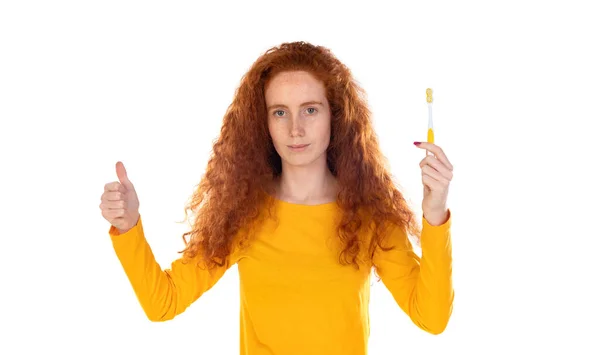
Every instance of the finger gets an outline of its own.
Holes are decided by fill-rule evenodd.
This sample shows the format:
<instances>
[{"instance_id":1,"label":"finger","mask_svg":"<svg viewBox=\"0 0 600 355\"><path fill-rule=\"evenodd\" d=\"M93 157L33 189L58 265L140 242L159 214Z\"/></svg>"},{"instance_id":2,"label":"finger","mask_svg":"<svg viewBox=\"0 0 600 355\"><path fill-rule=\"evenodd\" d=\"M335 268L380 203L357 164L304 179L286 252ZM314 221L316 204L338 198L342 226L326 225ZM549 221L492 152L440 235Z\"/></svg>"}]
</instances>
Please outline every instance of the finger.
<instances>
[{"instance_id":1,"label":"finger","mask_svg":"<svg viewBox=\"0 0 600 355\"><path fill-rule=\"evenodd\" d=\"M440 186L445 187L449 185L449 180L447 179L440 173L431 167L427 165L427 166L423 167L422 171L422 175L424 176L428 176L432 178L436 181L440 183Z\"/></svg>"},{"instance_id":2,"label":"finger","mask_svg":"<svg viewBox=\"0 0 600 355\"><path fill-rule=\"evenodd\" d=\"M433 143L423 142L415 142L415 145L419 148L425 149L432 152L443 164L447 166L449 170L453 170L453 166L450 162L445 154L441 148Z\"/></svg>"},{"instance_id":3,"label":"finger","mask_svg":"<svg viewBox=\"0 0 600 355\"><path fill-rule=\"evenodd\" d=\"M125 187L118 181L115 181L105 184L104 191L119 191L123 193L127 192L126 191Z\"/></svg>"},{"instance_id":4,"label":"finger","mask_svg":"<svg viewBox=\"0 0 600 355\"><path fill-rule=\"evenodd\" d=\"M117 191L109 191L111 192L107 192L103 193L101 200L104 201L117 201L124 200L125 195L124 194L124 193Z\"/></svg>"},{"instance_id":5,"label":"finger","mask_svg":"<svg viewBox=\"0 0 600 355\"><path fill-rule=\"evenodd\" d=\"M432 190L441 190L443 187L439 181L428 175L423 175L422 177L422 181L425 186Z\"/></svg>"},{"instance_id":6,"label":"finger","mask_svg":"<svg viewBox=\"0 0 600 355\"><path fill-rule=\"evenodd\" d=\"M419 164L422 169L427 166L429 166L436 170L438 172L445 178L449 180L452 180L453 176L453 172L450 170L444 165L436 158L433 156L427 156Z\"/></svg>"},{"instance_id":7,"label":"finger","mask_svg":"<svg viewBox=\"0 0 600 355\"><path fill-rule=\"evenodd\" d=\"M128 177L127 172L123 163L119 161L119 162L116 163L116 171L118 178L121 183L126 189L131 190L133 189L133 185L131 181L130 181Z\"/></svg>"},{"instance_id":8,"label":"finger","mask_svg":"<svg viewBox=\"0 0 600 355\"><path fill-rule=\"evenodd\" d=\"M121 200L119 201L102 201L99 206L102 210L121 209L125 209L126 205L125 201Z\"/></svg>"},{"instance_id":9,"label":"finger","mask_svg":"<svg viewBox=\"0 0 600 355\"><path fill-rule=\"evenodd\" d=\"M122 219L125 215L125 210L123 209L111 209L109 210L104 210L102 213L104 217L110 220L113 219L121 217Z\"/></svg>"}]
</instances>

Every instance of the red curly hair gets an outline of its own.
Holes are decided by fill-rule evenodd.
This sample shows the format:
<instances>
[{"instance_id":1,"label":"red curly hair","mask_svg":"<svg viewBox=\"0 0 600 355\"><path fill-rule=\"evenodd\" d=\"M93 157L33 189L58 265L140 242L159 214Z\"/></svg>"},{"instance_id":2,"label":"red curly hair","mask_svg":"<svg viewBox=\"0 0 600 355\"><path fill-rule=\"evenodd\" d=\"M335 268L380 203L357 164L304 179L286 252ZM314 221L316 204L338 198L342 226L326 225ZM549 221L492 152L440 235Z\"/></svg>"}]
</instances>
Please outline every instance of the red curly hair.
<instances>
[{"instance_id":1,"label":"red curly hair","mask_svg":"<svg viewBox=\"0 0 600 355\"><path fill-rule=\"evenodd\" d=\"M420 235L420 227L401 192L397 189L373 128L364 90L354 80L349 69L334 56L329 49L302 41L282 44L271 48L258 58L242 79L232 102L225 113L219 139L215 142L205 173L185 208L186 219L190 210L195 216L192 230L182 235L187 247L182 251L186 257L193 258L199 254L208 267L223 266L234 245L235 236L241 234L240 245L248 241L250 234L247 227L258 221L262 209L266 206L271 209L275 201L272 181L282 173L282 163L269 134L264 89L271 79L280 72L301 70L309 72L324 83L331 112L331 138L327 153L327 166L338 181L339 189L337 203L342 212L338 230L339 237L344 247L340 254L340 263L357 265L360 251L359 230L369 222L374 229L367 251L371 261L377 246L386 250L382 244L386 228L393 224L402 227L408 237Z\"/></svg>"}]
</instances>

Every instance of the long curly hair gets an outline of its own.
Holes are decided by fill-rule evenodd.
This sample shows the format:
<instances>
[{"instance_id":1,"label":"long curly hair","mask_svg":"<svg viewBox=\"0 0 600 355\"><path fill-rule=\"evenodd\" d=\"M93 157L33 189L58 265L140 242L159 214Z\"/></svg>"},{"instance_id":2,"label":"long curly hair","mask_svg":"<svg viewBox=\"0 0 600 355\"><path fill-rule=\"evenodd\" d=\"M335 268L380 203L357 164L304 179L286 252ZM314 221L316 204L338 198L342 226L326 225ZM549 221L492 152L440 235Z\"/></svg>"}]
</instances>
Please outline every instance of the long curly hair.
<instances>
[{"instance_id":1,"label":"long curly hair","mask_svg":"<svg viewBox=\"0 0 600 355\"><path fill-rule=\"evenodd\" d=\"M420 225L389 171L388 162L380 150L378 140L373 128L365 93L351 75L351 71L334 56L329 49L301 41L282 44L269 49L258 58L243 77L224 116L219 138L215 142L203 177L185 207L186 220L190 211L193 215L192 230L182 235L186 246L182 253L191 259L200 254L200 259L210 268L224 265L233 248L236 235L241 237L237 241L242 246L253 235L249 226L256 224L266 206L270 211L275 201L272 182L282 173L282 163L269 134L264 90L269 81L280 72L301 70L309 72L324 83L331 112L331 138L327 153L327 165L339 184L337 203L342 213L337 229L342 247L339 257L340 263L359 265L359 255L364 244L359 239L360 229L370 226L373 232L366 251L371 262L377 246L387 251L383 243L386 229L392 225L400 226L408 238L420 236Z\"/></svg>"}]
</instances>

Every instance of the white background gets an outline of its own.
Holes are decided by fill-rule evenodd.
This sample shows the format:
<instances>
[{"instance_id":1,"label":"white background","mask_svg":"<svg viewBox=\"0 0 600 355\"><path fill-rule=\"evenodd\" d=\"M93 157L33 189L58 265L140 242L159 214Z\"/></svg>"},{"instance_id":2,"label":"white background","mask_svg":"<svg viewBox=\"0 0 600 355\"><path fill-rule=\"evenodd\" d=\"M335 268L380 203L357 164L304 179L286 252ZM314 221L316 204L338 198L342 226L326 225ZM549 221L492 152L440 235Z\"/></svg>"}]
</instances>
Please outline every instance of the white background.
<instances>
[{"instance_id":1,"label":"white background","mask_svg":"<svg viewBox=\"0 0 600 355\"><path fill-rule=\"evenodd\" d=\"M411 142L426 139L427 119L425 88L433 87L436 142L444 149L456 169L450 195L453 218L455 309L447 330L439 336L429 335L410 323L381 282L372 286L370 354L463 354L471 349L483 354L530 354L552 350L582 354L598 353L599 208L597 128L599 119L598 12L591 1L461 1L404 3L309 1L293 2L163 2L3 1L0 7L0 152L1 162L0 307L0 353L134 354L238 354L239 311L237 270L234 266L213 288L183 314L166 323L152 323L146 319L112 249L105 220L98 207L104 184L116 179L115 162L123 161L139 194L146 235L161 266L168 267L183 247L183 207L203 172L222 119L242 75L265 50L286 41L303 40L328 47L344 62L367 91L378 135L393 172L419 213L422 190L418 165L424 153Z\"/></svg>"}]
</instances>

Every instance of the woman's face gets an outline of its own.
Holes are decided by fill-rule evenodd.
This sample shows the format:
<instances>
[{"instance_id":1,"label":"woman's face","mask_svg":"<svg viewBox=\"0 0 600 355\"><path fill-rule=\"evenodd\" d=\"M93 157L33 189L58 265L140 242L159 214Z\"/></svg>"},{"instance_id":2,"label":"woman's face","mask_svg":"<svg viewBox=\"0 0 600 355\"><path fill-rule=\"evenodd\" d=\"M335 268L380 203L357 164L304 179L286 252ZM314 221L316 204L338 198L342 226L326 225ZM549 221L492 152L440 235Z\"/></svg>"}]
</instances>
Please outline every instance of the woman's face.
<instances>
[{"instance_id":1,"label":"woman's face","mask_svg":"<svg viewBox=\"0 0 600 355\"><path fill-rule=\"evenodd\" d=\"M324 84L306 71L293 71L289 72L281 72L271 79L265 89L265 97L267 108L269 131L276 150L280 156L284 165L301 166L321 164L326 168L326 152L330 142L330 127L331 121L329 104L326 97L326 90ZM302 148L295 148L294 145L308 145Z\"/></svg>"}]
</instances>

